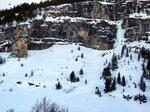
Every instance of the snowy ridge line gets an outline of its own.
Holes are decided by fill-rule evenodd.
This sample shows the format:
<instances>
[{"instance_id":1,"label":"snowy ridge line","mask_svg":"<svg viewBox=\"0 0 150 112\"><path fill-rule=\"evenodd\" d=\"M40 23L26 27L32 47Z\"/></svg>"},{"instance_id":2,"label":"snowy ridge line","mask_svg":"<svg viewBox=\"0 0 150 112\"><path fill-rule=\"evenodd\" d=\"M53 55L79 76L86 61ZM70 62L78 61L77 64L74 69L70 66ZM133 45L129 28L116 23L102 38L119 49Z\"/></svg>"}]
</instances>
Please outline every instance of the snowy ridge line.
<instances>
[{"instance_id":1,"label":"snowy ridge line","mask_svg":"<svg viewBox=\"0 0 150 112\"><path fill-rule=\"evenodd\" d=\"M96 24L101 22L104 21L110 24L115 25L116 23L116 21L107 20L101 19L93 19L81 17L77 17L63 16L60 16L56 17L46 17L45 21L48 22L57 22L55 23L64 22L66 20L68 20L70 22L83 22L81 21L89 23L90 24ZM33 20L37 20L35 19L39 20L43 19L43 16L39 16L38 14L38 16L31 20L32 21Z\"/></svg>"},{"instance_id":2,"label":"snowy ridge line","mask_svg":"<svg viewBox=\"0 0 150 112\"><path fill-rule=\"evenodd\" d=\"M146 13L131 13L129 16L129 18L142 19L150 19L150 15L149 15Z\"/></svg>"}]
</instances>

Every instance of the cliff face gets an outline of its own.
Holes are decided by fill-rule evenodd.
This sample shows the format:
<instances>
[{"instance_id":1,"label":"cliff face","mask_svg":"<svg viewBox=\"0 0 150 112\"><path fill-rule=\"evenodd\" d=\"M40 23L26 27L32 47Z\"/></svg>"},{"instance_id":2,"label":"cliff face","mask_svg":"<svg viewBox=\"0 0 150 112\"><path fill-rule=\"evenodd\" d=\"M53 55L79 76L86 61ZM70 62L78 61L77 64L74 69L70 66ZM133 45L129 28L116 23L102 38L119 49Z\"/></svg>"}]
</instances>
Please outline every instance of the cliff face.
<instances>
[{"instance_id":1,"label":"cliff face","mask_svg":"<svg viewBox=\"0 0 150 112\"><path fill-rule=\"evenodd\" d=\"M110 9L113 8L113 4L109 3L111 4L105 4L102 2L95 2L97 3L90 1L92 2L87 1L87 2L76 3L72 4L67 4L59 6L54 7L50 7L45 10L45 16L47 17L49 15L57 17L62 15L66 16L75 17L82 17L89 18L100 19L104 19L106 15L108 16L108 20L110 16L113 16L109 13L114 9ZM113 19L112 17L111 19Z\"/></svg>"},{"instance_id":2,"label":"cliff face","mask_svg":"<svg viewBox=\"0 0 150 112\"><path fill-rule=\"evenodd\" d=\"M27 55L27 39L25 38L18 38L12 45L12 55L16 57L26 57Z\"/></svg>"},{"instance_id":3,"label":"cliff face","mask_svg":"<svg viewBox=\"0 0 150 112\"><path fill-rule=\"evenodd\" d=\"M132 17L132 16L128 18L125 18L123 22L123 25L122 25L125 30L126 28L125 37L126 38L131 41L134 41L141 40L145 39L146 36L147 39L145 40L149 39L147 37L148 37L150 30L150 16L144 15L143 17L143 13L141 16L140 13L136 15L135 16L137 17Z\"/></svg>"},{"instance_id":4,"label":"cliff face","mask_svg":"<svg viewBox=\"0 0 150 112\"><path fill-rule=\"evenodd\" d=\"M29 31L27 30L29 30L26 25L20 25L16 27L14 31L13 31L15 36L18 37L25 37L29 35L28 33Z\"/></svg>"},{"instance_id":5,"label":"cliff face","mask_svg":"<svg viewBox=\"0 0 150 112\"><path fill-rule=\"evenodd\" d=\"M105 21L94 21L91 19L84 20L82 19L75 19L75 21L71 20L74 18L69 18L65 19L60 19L63 21L56 23L57 22L47 21L37 22L38 20L33 21L33 26L38 23L38 27L33 27L31 33L30 31L30 36L36 38L41 38L41 39L53 37L53 38L57 38L66 40L70 42L79 42L83 44L85 46L100 49L108 49L113 48L114 40L116 36L116 26L115 24L111 24ZM101 43L103 43L107 44L107 47L101 46ZM96 42L93 41L97 40L96 41Z\"/></svg>"},{"instance_id":6,"label":"cliff face","mask_svg":"<svg viewBox=\"0 0 150 112\"><path fill-rule=\"evenodd\" d=\"M17 23L16 25L12 24L13 25L7 25L10 27L5 27L3 32L4 36L3 42L10 41L10 42L4 45L0 48L0 51L11 51L11 47L10 47L16 38L27 38L28 40L28 49L33 50L39 50L47 48L51 46L56 42L78 42L84 46L103 50L112 49L115 42L116 34L117 30L116 25L116 23L110 20L115 20L114 16L112 12L114 12L114 8L113 3L109 3L97 2L89 1L87 2L83 2L71 4L64 4L57 6L52 6L41 9L37 9L35 12L37 16L37 17L34 18L25 22ZM7 50L6 49L7 46Z\"/></svg>"},{"instance_id":7,"label":"cliff face","mask_svg":"<svg viewBox=\"0 0 150 112\"><path fill-rule=\"evenodd\" d=\"M148 9L148 5L150 1L140 1L139 5L136 1L120 0L119 1L113 0L108 0L104 1L103 0L95 1L88 1L70 4L64 4L56 6L50 6L43 8L39 8L33 11L36 17L27 20L27 21L15 23L15 22L10 23L4 26L0 26L0 51L11 51L11 47L13 42L18 38L23 37L28 39L28 50L39 50L47 48L51 46L57 42L81 42L79 43L85 46L102 50L112 49L114 45L116 37L117 28L116 21L124 19L123 20L122 28L126 29L125 35L125 39L126 38L131 41L141 40L143 36L147 36L147 34L150 30L150 18L149 16L145 18L141 16L135 17L133 16L135 12L140 12L145 13L150 15L150 11L146 9Z\"/></svg>"},{"instance_id":8,"label":"cliff face","mask_svg":"<svg viewBox=\"0 0 150 112\"><path fill-rule=\"evenodd\" d=\"M39 17L31 21L31 29L28 37L32 37L32 41L41 39L40 40L40 42L43 43L44 38L53 38L58 39L56 38L62 39L66 41L73 42L79 42L88 47L104 50L113 48L115 37L116 39L116 34L117 30L115 22L110 21L115 20L114 16L112 12L114 12L114 5L115 4L111 3L106 4L102 2L91 2L87 1L89 2L85 2L70 4L65 4L57 6L51 6L37 11L38 16ZM52 41L48 41L49 43Z\"/></svg>"}]
</instances>

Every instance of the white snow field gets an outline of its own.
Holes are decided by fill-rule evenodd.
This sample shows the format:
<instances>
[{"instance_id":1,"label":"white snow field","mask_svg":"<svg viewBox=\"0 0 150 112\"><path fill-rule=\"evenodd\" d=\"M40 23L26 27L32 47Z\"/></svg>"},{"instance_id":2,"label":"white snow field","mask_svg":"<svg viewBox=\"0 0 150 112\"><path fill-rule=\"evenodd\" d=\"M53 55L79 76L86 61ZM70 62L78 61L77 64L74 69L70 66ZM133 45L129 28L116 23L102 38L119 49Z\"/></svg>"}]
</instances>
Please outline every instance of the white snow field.
<instances>
[{"instance_id":1,"label":"white snow field","mask_svg":"<svg viewBox=\"0 0 150 112\"><path fill-rule=\"evenodd\" d=\"M99 78L101 74L104 67L105 59L110 60L111 56L113 52L112 50L108 51L101 51L90 49L91 48L79 47L81 48L80 52L78 49L79 45L71 44L69 45L55 45L48 49L40 51L29 51L29 57L25 59L10 58L8 53L1 53L0 55L7 58L6 63L0 66L1 75L0 73L1 80L0 89L0 112L4 112L10 108L15 110L15 112L30 112L32 106L36 103L37 99L41 100L40 99L46 96L50 100L55 102L62 106L68 108L69 112L109 112L107 111L115 112L119 112L122 110L126 112L149 112L150 99L149 92L150 86L147 80L147 92L145 92L148 97L148 103L144 104L140 104L132 100L128 101L122 98L122 94L123 87L118 85L117 86L117 90L111 93L106 94L103 92L104 88L104 81ZM128 94L132 95L137 94L140 92L138 88L135 89L133 84L129 80L129 75L131 75L134 81L138 83L140 79L141 73L141 62L136 61L137 56L135 55L132 62L129 67L127 60L124 63L124 59L120 60L119 64L120 69L118 70L121 74L126 76L127 80L127 86L124 94ZM74 70L76 75L80 77L80 82L74 83L67 81L72 70ZM64 89L58 90L54 89L58 78ZM95 95L95 86L99 86L102 93L102 97ZM28 82L31 82L35 84L40 85L40 87L30 86L29 87ZM84 71L84 75L82 76L79 75L79 71L82 67ZM104 52L108 54L103 57L101 56ZM84 55L83 60L80 56L82 52ZM34 75L32 77L31 74L32 69L34 71ZM75 57L79 57L77 62L75 61ZM19 80L23 84L16 84ZM5 73L6 76L2 77L2 73ZM83 82L87 79L87 85ZM29 74L25 77L25 73ZM128 85L132 86L128 89ZM44 89L43 86L47 86ZM70 51L73 50L73 53ZM137 69L134 67L137 66ZM112 74L115 75L115 72ZM23 66L20 65L23 64Z\"/></svg>"},{"instance_id":2,"label":"white snow field","mask_svg":"<svg viewBox=\"0 0 150 112\"><path fill-rule=\"evenodd\" d=\"M139 91L139 87L135 88L133 83L139 84L140 79L142 72L142 65L143 61L142 57L138 62L138 54L134 53L135 49L135 46L140 47L144 46L150 49L150 46L142 41L140 42L127 43L127 45L131 50L128 55L132 55L132 60L128 57L123 56L118 62L119 69L112 71L112 76L117 76L118 72L120 72L121 76L125 75L127 83L126 87L123 87L117 84L117 90L109 93L104 93L104 80L99 78L103 75L102 74L103 70L111 60L113 53L120 54L122 47L125 44L124 33L126 31L121 28L121 21L118 21L118 28L115 49L102 51L84 47L80 45L80 50L78 50L79 44L69 44L61 45L57 44L53 46L48 49L37 51L28 51L28 58L19 59L11 57L9 53L0 53L1 57L6 58L6 63L1 65L0 66L0 112L5 112L9 109L13 109L17 112L30 112L32 107L36 102L38 100L40 100L44 97L46 97L52 101L68 109L69 112L149 112L150 108L150 81L146 79L146 92ZM134 102L133 98L129 101L123 99L123 94L133 96L139 94L139 93L147 95L147 103L143 104L139 104L139 102ZM70 74L74 69L76 76L80 77L80 81L75 83L71 83L68 79ZM10 1L3 2L0 0L0 9L9 8ZM95 95L95 88L97 85L102 93L102 97ZM60 90L56 90L55 85L58 81L59 80L63 88ZM22 0L15 0L15 2L12 0L11 3L16 5L16 2L20 4ZM84 72L83 76L79 75L79 71L82 67ZM53 18L47 18L47 21L54 21ZM36 84L30 87L28 82ZM84 54L84 58L80 58L82 53ZM22 82L22 84L17 84L18 80ZM31 71L34 71L33 76L31 76ZM87 85L85 84L85 80L87 80ZM78 61L74 61L77 57ZM27 77L24 76L27 72ZM35 88L35 85L40 86ZM75 19L69 18L73 21ZM5 76L2 76L4 72ZM132 77L132 80L129 79ZM125 90L123 93L123 89Z\"/></svg>"},{"instance_id":3,"label":"white snow field","mask_svg":"<svg viewBox=\"0 0 150 112\"><path fill-rule=\"evenodd\" d=\"M10 57L10 53L0 53L0 56L7 58L6 63L0 66L0 78L1 82L0 87L0 112L4 112L9 109L13 109L17 112L30 112L32 107L36 102L44 97L46 97L52 101L68 109L69 112L118 112L122 111L127 112L149 112L150 98L149 91L150 93L150 82L146 80L147 90L143 93L147 96L148 102L144 104L139 104L139 102L134 102L133 98L129 101L123 99L123 94L127 95L128 94L133 96L140 93L143 94L138 88L134 88L133 82L138 84L142 73L142 69L141 65L143 60L138 61L138 54L134 54L134 46L142 47L144 45L150 47L142 42L135 42L127 45L132 48L130 54L132 54L132 60L128 57L124 57L119 60L119 69L111 73L113 76L117 76L118 72L119 72L126 77L127 85L125 88L117 84L117 90L113 92L107 93L103 93L104 87L104 80L99 78L103 75L102 74L103 69L106 65L106 58L109 63L113 54L113 53L120 54L122 43L123 45L123 37L124 31L122 29L118 29L118 34L117 38L118 42L116 48L112 50L101 51L83 47L84 46L80 46L80 50L78 50L79 45L74 44L62 45L55 45L51 48L39 51L28 51L29 56L25 59L19 59ZM74 69L76 76L79 76L81 82L71 83L68 79L70 74ZM55 84L58 82L57 79L59 80L63 87L60 91L55 89ZM97 85L102 93L102 97L95 95L95 88ZM40 87L30 86L29 87L28 82L31 82L37 85L40 85ZM79 71L82 67L84 71L84 75L82 76L79 75ZM82 53L84 54L84 58L80 58ZM19 80L23 84L16 84ZM32 69L34 73L32 77L31 75ZM87 86L85 83L85 78L87 81ZM27 72L28 76L24 77ZM74 60L78 57L78 61ZM2 76L4 72L6 76ZM132 80L128 79L132 76ZM123 89L126 91L123 93Z\"/></svg>"}]
</instances>

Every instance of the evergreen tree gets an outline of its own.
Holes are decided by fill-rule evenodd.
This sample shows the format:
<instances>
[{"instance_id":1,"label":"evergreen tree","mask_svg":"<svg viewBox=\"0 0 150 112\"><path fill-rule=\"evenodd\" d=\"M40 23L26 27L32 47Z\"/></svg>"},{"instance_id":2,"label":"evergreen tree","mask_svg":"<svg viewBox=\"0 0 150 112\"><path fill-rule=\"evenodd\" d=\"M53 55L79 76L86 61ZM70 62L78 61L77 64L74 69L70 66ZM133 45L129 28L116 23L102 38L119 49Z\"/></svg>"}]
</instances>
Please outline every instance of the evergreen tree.
<instances>
[{"instance_id":1,"label":"evergreen tree","mask_svg":"<svg viewBox=\"0 0 150 112\"><path fill-rule=\"evenodd\" d=\"M5 73L4 72L2 76L5 77Z\"/></svg>"},{"instance_id":2,"label":"evergreen tree","mask_svg":"<svg viewBox=\"0 0 150 112\"><path fill-rule=\"evenodd\" d=\"M79 45L78 49L80 52L81 49Z\"/></svg>"},{"instance_id":3,"label":"evergreen tree","mask_svg":"<svg viewBox=\"0 0 150 112\"><path fill-rule=\"evenodd\" d=\"M143 76L141 76L139 84L140 89L144 92L146 91L146 84L143 78Z\"/></svg>"},{"instance_id":4,"label":"evergreen tree","mask_svg":"<svg viewBox=\"0 0 150 112\"><path fill-rule=\"evenodd\" d=\"M82 58L84 58L84 54L82 52L81 57Z\"/></svg>"},{"instance_id":5,"label":"evergreen tree","mask_svg":"<svg viewBox=\"0 0 150 112\"><path fill-rule=\"evenodd\" d=\"M85 84L87 84L87 80L85 80Z\"/></svg>"},{"instance_id":6,"label":"evergreen tree","mask_svg":"<svg viewBox=\"0 0 150 112\"><path fill-rule=\"evenodd\" d=\"M111 68L107 67L103 69L102 77L105 79L111 77L111 74L110 69Z\"/></svg>"},{"instance_id":7,"label":"evergreen tree","mask_svg":"<svg viewBox=\"0 0 150 112\"><path fill-rule=\"evenodd\" d=\"M106 78L105 83L105 89L104 90L106 93L111 91L111 79L110 78Z\"/></svg>"},{"instance_id":8,"label":"evergreen tree","mask_svg":"<svg viewBox=\"0 0 150 112\"><path fill-rule=\"evenodd\" d=\"M78 61L78 58L76 57L75 61Z\"/></svg>"},{"instance_id":9,"label":"evergreen tree","mask_svg":"<svg viewBox=\"0 0 150 112\"><path fill-rule=\"evenodd\" d=\"M26 77L29 75L26 73L25 76Z\"/></svg>"},{"instance_id":10,"label":"evergreen tree","mask_svg":"<svg viewBox=\"0 0 150 112\"><path fill-rule=\"evenodd\" d=\"M126 81L124 75L122 78L122 86L126 86Z\"/></svg>"},{"instance_id":11,"label":"evergreen tree","mask_svg":"<svg viewBox=\"0 0 150 112\"><path fill-rule=\"evenodd\" d=\"M126 45L123 45L122 47L121 56L121 58L124 54L124 50L126 49Z\"/></svg>"},{"instance_id":12,"label":"evergreen tree","mask_svg":"<svg viewBox=\"0 0 150 112\"><path fill-rule=\"evenodd\" d=\"M118 68L118 64L117 55L115 54L113 54L112 59L111 67L113 71L114 70Z\"/></svg>"},{"instance_id":13,"label":"evergreen tree","mask_svg":"<svg viewBox=\"0 0 150 112\"><path fill-rule=\"evenodd\" d=\"M138 61L140 61L140 57L141 57L140 53L138 53Z\"/></svg>"},{"instance_id":14,"label":"evergreen tree","mask_svg":"<svg viewBox=\"0 0 150 112\"><path fill-rule=\"evenodd\" d=\"M80 75L83 75L84 73L82 67L79 72Z\"/></svg>"},{"instance_id":15,"label":"evergreen tree","mask_svg":"<svg viewBox=\"0 0 150 112\"><path fill-rule=\"evenodd\" d=\"M111 91L116 90L116 78L114 77L111 87Z\"/></svg>"},{"instance_id":16,"label":"evergreen tree","mask_svg":"<svg viewBox=\"0 0 150 112\"><path fill-rule=\"evenodd\" d=\"M72 71L70 75L70 78L71 82L75 82L76 77L74 71Z\"/></svg>"},{"instance_id":17,"label":"evergreen tree","mask_svg":"<svg viewBox=\"0 0 150 112\"><path fill-rule=\"evenodd\" d=\"M148 76L146 72L146 69L144 69L142 75L142 76L146 78Z\"/></svg>"},{"instance_id":18,"label":"evergreen tree","mask_svg":"<svg viewBox=\"0 0 150 112\"><path fill-rule=\"evenodd\" d=\"M62 86L59 81L56 85L56 89L62 89Z\"/></svg>"},{"instance_id":19,"label":"evergreen tree","mask_svg":"<svg viewBox=\"0 0 150 112\"><path fill-rule=\"evenodd\" d=\"M127 47L126 52L126 57L129 57L129 51Z\"/></svg>"},{"instance_id":20,"label":"evergreen tree","mask_svg":"<svg viewBox=\"0 0 150 112\"><path fill-rule=\"evenodd\" d=\"M6 60L4 57L3 59L0 55L0 64L4 64Z\"/></svg>"},{"instance_id":21,"label":"evergreen tree","mask_svg":"<svg viewBox=\"0 0 150 112\"><path fill-rule=\"evenodd\" d=\"M35 75L34 74L33 70L31 70L31 76Z\"/></svg>"},{"instance_id":22,"label":"evergreen tree","mask_svg":"<svg viewBox=\"0 0 150 112\"><path fill-rule=\"evenodd\" d=\"M132 54L130 54L130 60L132 60Z\"/></svg>"},{"instance_id":23,"label":"evergreen tree","mask_svg":"<svg viewBox=\"0 0 150 112\"><path fill-rule=\"evenodd\" d=\"M121 84L121 78L120 73L119 71L117 78L117 83L120 84Z\"/></svg>"},{"instance_id":24,"label":"evergreen tree","mask_svg":"<svg viewBox=\"0 0 150 112\"><path fill-rule=\"evenodd\" d=\"M122 59L121 58L119 54L118 56L118 60Z\"/></svg>"},{"instance_id":25,"label":"evergreen tree","mask_svg":"<svg viewBox=\"0 0 150 112\"><path fill-rule=\"evenodd\" d=\"M147 66L147 70L150 70L150 60L149 58Z\"/></svg>"}]
</instances>

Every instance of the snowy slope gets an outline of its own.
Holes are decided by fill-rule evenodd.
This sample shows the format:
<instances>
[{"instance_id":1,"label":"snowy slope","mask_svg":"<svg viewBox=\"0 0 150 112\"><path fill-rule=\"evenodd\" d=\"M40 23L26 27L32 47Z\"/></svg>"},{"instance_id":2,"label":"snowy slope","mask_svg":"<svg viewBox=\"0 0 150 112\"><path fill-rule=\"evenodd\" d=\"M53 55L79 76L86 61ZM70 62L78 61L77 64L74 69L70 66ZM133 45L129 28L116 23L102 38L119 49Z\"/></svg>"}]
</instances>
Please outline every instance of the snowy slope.
<instances>
[{"instance_id":1,"label":"snowy slope","mask_svg":"<svg viewBox=\"0 0 150 112\"><path fill-rule=\"evenodd\" d=\"M69 112L107 112L111 110L111 112L120 112L120 110L124 110L126 112L149 112L150 98L149 91L150 93L150 82L146 81L147 88L145 93L141 92L138 87L134 88L133 82L138 84L142 73L142 69L141 65L144 59L138 60L138 54L134 53L135 49L134 46L142 47L144 46L148 48L150 47L143 42L135 42L126 45L131 49L129 53L133 57L131 61L129 57L123 56L118 62L119 69L112 71L112 75L117 77L118 72L126 77L127 85L125 88L117 84L117 90L109 93L104 93L104 80L99 78L102 76L103 68L107 66L106 61L107 59L107 64L111 60L113 53L120 54L121 50L123 44L125 39L123 37L124 31L121 27L121 21L118 22L118 29L116 42L115 49L111 50L101 51L87 48L80 46L80 50L78 50L79 45L72 44L62 45L55 45L51 48L40 51L29 51L29 56L25 59L19 59L10 57L10 53L0 53L0 57L1 56L6 58L6 63L0 66L0 101L0 112L4 112L9 109L15 109L15 112L29 112L37 100L42 98L46 96L49 99L53 101L66 108L68 108ZM140 93L147 95L148 102L145 104L140 104L132 99L129 101L123 99L123 94L133 96ZM79 76L80 82L75 83L71 83L68 79L70 74L74 69L76 76ZM59 80L63 87L60 91L55 89L55 84L58 82L57 79ZM102 97L95 95L95 88L97 85L102 93ZM82 76L79 75L79 71L82 67L84 71L84 75ZM40 86L41 87L29 86L28 82L30 82ZM80 58L82 53L84 54L84 58ZM22 82L22 84L17 84L18 80ZM31 77L31 71L35 72ZM85 80L87 80L87 85L85 84ZM74 60L78 57L78 61ZM26 72L28 76L25 77ZM5 76L2 74L5 73ZM132 77L132 80L129 79ZM123 89L125 90L123 93Z\"/></svg>"},{"instance_id":2,"label":"snowy slope","mask_svg":"<svg viewBox=\"0 0 150 112\"><path fill-rule=\"evenodd\" d=\"M117 90L109 93L104 93L104 80L99 78L103 75L102 74L103 70L111 60L113 53L119 54L120 55L122 47L125 43L124 35L125 31L121 27L122 21L117 21L118 26L117 37L115 47L113 50L100 51L80 46L81 50L78 50L79 45L74 44L60 45L55 45L51 48L39 51L28 51L29 56L24 59L19 59L10 57L10 53L0 53L0 56L6 58L6 63L1 65L0 66L0 112L5 112L9 109L15 109L15 112L30 112L32 106L36 103L37 99L40 99L46 96L49 99L68 109L71 112L118 112L122 111L127 112L149 112L150 98L150 81L146 80L147 89L144 93L137 88L135 88L133 83L139 84L140 79L142 72L142 64L144 60L142 58L138 62L138 54L134 53L136 49L133 47L144 47L150 48L150 46L142 42L127 43L127 45L130 49L129 55L133 54L132 55L132 60L128 57L123 56L118 62L119 69L112 71L112 77L117 76L118 72L126 77L127 84L126 88L117 84ZM148 102L144 104L139 104L139 102L133 101L133 97L130 101L123 99L123 94L133 96L140 93L147 95ZM72 83L68 80L70 74L74 69L76 76L80 77L80 82ZM0 7L9 8L10 1L3 3L5 2L0 1ZM97 85L102 93L102 97L95 95L95 88ZM63 87L60 91L55 89L55 85L58 81L59 80ZM79 71L82 67L84 71L84 75L82 76L79 75ZM28 85L28 82L33 83L40 87L30 86ZM22 3L23 1L19 0L19 2L13 1L14 5ZM47 18L47 21L57 21L52 18ZM80 58L82 53L84 54L84 58ZM17 84L18 80L22 82L22 84ZM69 19L73 21L77 19L73 18ZM31 71L35 72L31 77ZM87 80L87 85L85 84L85 80ZM74 60L78 57L78 61ZM24 76L27 72L27 77ZM2 76L4 72L5 76ZM32 1L27 1L30 3ZM129 79L132 77L132 80Z\"/></svg>"},{"instance_id":3,"label":"snowy slope","mask_svg":"<svg viewBox=\"0 0 150 112\"><path fill-rule=\"evenodd\" d=\"M104 81L98 77L101 76L105 61L108 60L109 63L114 50L104 51L100 51L87 48L81 46L81 51L78 50L79 45L70 44L68 45L55 45L48 49L40 51L29 51L29 58L17 60L19 59L9 57L9 53L1 53L0 55L7 58L6 63L0 66L0 72L1 70L0 78L4 81L0 86L0 108L0 112L4 112L10 108L15 109L15 112L30 112L32 105L37 101L35 100L40 99L45 96L57 103L69 109L69 112L107 112L111 110L111 112L120 112L121 109L127 112L134 112L132 111L141 112L149 112L150 97L148 93L150 92L150 85L147 81L147 90L145 93L148 98L148 103L142 105L132 100L129 102L122 98L122 93L123 87L117 84L117 90L111 93L106 94L103 92L104 88ZM124 93L132 95L138 94L140 92L138 88L135 89L132 83L132 81L137 83L139 82L142 71L141 70L141 65L142 59L139 63L137 60L138 55L133 53L133 60L130 64L130 66L127 64L129 59L124 57L119 62L119 69L113 73L114 76L119 72L127 77L127 86ZM76 75L80 77L80 82L76 83L72 83L69 81L67 81L72 70L74 70ZM56 90L55 86L58 78L63 87L63 90ZM98 97L95 93L95 87L98 86L102 92L102 97ZM29 87L28 82L32 82L40 85L40 87L30 86ZM79 71L82 67L84 71L84 75L82 76L79 75ZM143 43L134 43L128 46L141 45ZM129 82L129 75L133 76L133 80ZM16 84L17 81L21 81L23 83L20 85ZM84 59L80 58L82 52L84 55ZM32 70L34 71L34 76L30 76ZM86 78L88 82L86 86L84 82ZM2 77L2 73L5 73L6 76ZM75 61L76 57L79 57L77 62ZM27 73L29 77L25 77L25 73ZM104 52L107 55L103 56ZM128 85L132 86L129 89ZM47 88L43 88L44 85ZM68 90L72 90L69 93ZM110 108L107 108L109 104ZM73 49L73 53L71 52ZM23 64L23 66L20 65ZM134 68L137 67L137 69Z\"/></svg>"},{"instance_id":4,"label":"snowy slope","mask_svg":"<svg viewBox=\"0 0 150 112\"><path fill-rule=\"evenodd\" d=\"M0 0L0 9L8 9L13 8L11 7L27 2L25 3L29 3L29 4L33 2L38 3L42 0ZM44 1L45 0L43 0L43 1Z\"/></svg>"}]
</instances>

